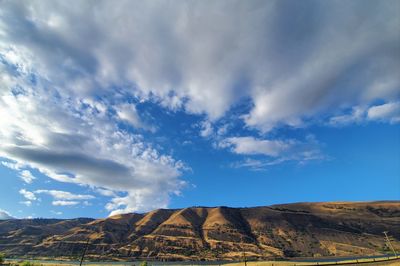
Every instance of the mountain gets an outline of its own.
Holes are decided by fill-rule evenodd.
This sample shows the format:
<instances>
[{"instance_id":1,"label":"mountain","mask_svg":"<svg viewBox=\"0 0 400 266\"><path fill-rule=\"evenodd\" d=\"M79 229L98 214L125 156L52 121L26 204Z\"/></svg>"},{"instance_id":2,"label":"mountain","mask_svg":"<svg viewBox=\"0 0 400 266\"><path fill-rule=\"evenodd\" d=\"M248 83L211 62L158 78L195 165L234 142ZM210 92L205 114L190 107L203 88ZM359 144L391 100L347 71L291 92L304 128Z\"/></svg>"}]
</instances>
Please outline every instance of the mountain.
<instances>
[{"instance_id":1,"label":"mountain","mask_svg":"<svg viewBox=\"0 0 400 266\"><path fill-rule=\"evenodd\" d=\"M123 259L142 258L164 260L232 260L241 259L245 251L246 258L257 259L309 256L344 256L381 254L387 251L383 231L389 231L394 248L400 250L400 201L382 201L380 202L340 202L318 203L298 203L249 208L209 207L194 207L182 209L159 209L148 213L140 214L135 213L119 215L97 220L83 218L67 220L47 219L28 219L0 221L0 252L5 252L8 256L65 257L78 257L89 240L87 256L96 259Z\"/></svg>"}]
</instances>

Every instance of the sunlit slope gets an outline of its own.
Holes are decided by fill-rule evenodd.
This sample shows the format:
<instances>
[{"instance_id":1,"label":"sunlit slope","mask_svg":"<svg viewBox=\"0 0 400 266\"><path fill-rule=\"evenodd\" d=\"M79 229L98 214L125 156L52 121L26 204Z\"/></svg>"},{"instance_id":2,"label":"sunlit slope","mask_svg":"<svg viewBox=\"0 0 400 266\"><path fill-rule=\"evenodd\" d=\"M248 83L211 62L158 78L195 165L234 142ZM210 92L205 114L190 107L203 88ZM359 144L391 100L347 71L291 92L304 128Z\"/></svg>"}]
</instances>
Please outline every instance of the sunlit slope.
<instances>
[{"instance_id":1,"label":"sunlit slope","mask_svg":"<svg viewBox=\"0 0 400 266\"><path fill-rule=\"evenodd\" d=\"M263 259L278 257L309 256L342 256L382 254L386 249L382 232L389 230L394 247L400 249L400 202L395 201L385 202L345 202L285 204L266 207L242 208L214 207L216 208L197 207L173 210L161 209L143 214L125 214L97 220L84 219L66 220L54 220L50 219L32 220L0 221L0 251L16 256L28 255L35 256L76 256L80 254L87 241L89 241L88 255L93 257L114 258L141 257L160 259L216 259L240 259L245 251L247 257Z\"/></svg>"}]
</instances>

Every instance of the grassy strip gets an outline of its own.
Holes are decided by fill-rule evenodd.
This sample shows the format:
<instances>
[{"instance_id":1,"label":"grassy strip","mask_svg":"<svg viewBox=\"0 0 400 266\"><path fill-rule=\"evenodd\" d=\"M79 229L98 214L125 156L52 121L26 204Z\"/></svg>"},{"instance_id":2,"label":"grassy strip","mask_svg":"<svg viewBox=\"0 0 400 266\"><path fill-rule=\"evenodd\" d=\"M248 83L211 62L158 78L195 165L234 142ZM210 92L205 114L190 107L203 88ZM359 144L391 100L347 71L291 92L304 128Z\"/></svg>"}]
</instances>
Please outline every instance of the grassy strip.
<instances>
[{"instance_id":1,"label":"grassy strip","mask_svg":"<svg viewBox=\"0 0 400 266\"><path fill-rule=\"evenodd\" d=\"M347 260L327 261L316 262L282 261L254 261L245 263L247 266L312 266L323 265L327 266L336 265L359 265L363 264L367 265L372 263L385 262L400 262L400 256L389 256L391 257L375 258L367 258ZM244 261L240 263L229 263L223 266L243 266L245 265Z\"/></svg>"}]
</instances>

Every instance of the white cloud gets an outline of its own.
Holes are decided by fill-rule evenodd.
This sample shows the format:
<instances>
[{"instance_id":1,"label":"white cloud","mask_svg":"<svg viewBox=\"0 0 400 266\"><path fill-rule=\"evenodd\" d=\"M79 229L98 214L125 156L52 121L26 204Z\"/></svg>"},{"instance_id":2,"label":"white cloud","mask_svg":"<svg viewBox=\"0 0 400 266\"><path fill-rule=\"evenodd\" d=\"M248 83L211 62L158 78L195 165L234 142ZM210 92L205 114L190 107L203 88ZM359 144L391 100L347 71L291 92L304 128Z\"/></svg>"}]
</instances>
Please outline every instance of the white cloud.
<instances>
[{"instance_id":1,"label":"white cloud","mask_svg":"<svg viewBox=\"0 0 400 266\"><path fill-rule=\"evenodd\" d=\"M77 201L70 201L62 200L58 200L56 201L52 201L52 205L57 206L71 206L79 204L79 202Z\"/></svg>"},{"instance_id":2,"label":"white cloud","mask_svg":"<svg viewBox=\"0 0 400 266\"><path fill-rule=\"evenodd\" d=\"M250 155L259 154L275 157L279 155L284 151L288 149L292 144L288 142L277 140L265 140L257 139L253 137L230 137L232 138L227 138L223 140L220 144L221 147L231 147L233 152L240 154Z\"/></svg>"},{"instance_id":3,"label":"white cloud","mask_svg":"<svg viewBox=\"0 0 400 266\"><path fill-rule=\"evenodd\" d=\"M373 120L381 120L385 121L386 120L391 122L392 123L400 122L400 102L389 102L391 103L387 103L380 105L373 106L369 108L367 113L368 119Z\"/></svg>"},{"instance_id":4,"label":"white cloud","mask_svg":"<svg viewBox=\"0 0 400 266\"><path fill-rule=\"evenodd\" d=\"M60 211L56 211L52 210L50 212L53 214L57 215L61 215L64 213Z\"/></svg>"},{"instance_id":5,"label":"white cloud","mask_svg":"<svg viewBox=\"0 0 400 266\"><path fill-rule=\"evenodd\" d=\"M12 219L16 219L10 215L10 213L4 210L0 209L0 220Z\"/></svg>"},{"instance_id":6,"label":"white cloud","mask_svg":"<svg viewBox=\"0 0 400 266\"><path fill-rule=\"evenodd\" d=\"M83 201L82 203L86 206L91 205L87 200L95 199L93 195L78 194L74 194L66 191L54 190L37 190L32 192L25 189L22 189L18 192L22 195L28 200L19 202L29 207L32 205L32 201L38 200L36 194L47 194L51 196L54 200L52 201L52 205L57 206L67 206L76 205Z\"/></svg>"},{"instance_id":7,"label":"white cloud","mask_svg":"<svg viewBox=\"0 0 400 266\"><path fill-rule=\"evenodd\" d=\"M33 182L33 181L37 178L33 176L29 170L24 170L20 173L20 177L24 182L29 184Z\"/></svg>"},{"instance_id":8,"label":"white cloud","mask_svg":"<svg viewBox=\"0 0 400 266\"><path fill-rule=\"evenodd\" d=\"M21 189L20 188L19 193L24 196L27 200L34 201L37 199L34 193L25 189Z\"/></svg>"},{"instance_id":9,"label":"white cloud","mask_svg":"<svg viewBox=\"0 0 400 266\"><path fill-rule=\"evenodd\" d=\"M83 200L92 199L95 197L91 195L74 194L66 191L54 190L37 190L34 192L40 194L42 193L50 195L55 199L72 200Z\"/></svg>"},{"instance_id":10,"label":"white cloud","mask_svg":"<svg viewBox=\"0 0 400 266\"><path fill-rule=\"evenodd\" d=\"M164 198L160 197L155 198L155 200L152 200L153 193L150 189L146 189L141 191L135 191L135 193L130 193L126 196L122 197L116 197L112 199L112 201L107 204L106 207L107 210L111 211L110 216L120 214L125 212L124 206L129 206L130 202L134 202L139 208L143 208L143 206L149 206L150 209L163 208L167 208L169 201L166 194L163 194Z\"/></svg>"}]
</instances>

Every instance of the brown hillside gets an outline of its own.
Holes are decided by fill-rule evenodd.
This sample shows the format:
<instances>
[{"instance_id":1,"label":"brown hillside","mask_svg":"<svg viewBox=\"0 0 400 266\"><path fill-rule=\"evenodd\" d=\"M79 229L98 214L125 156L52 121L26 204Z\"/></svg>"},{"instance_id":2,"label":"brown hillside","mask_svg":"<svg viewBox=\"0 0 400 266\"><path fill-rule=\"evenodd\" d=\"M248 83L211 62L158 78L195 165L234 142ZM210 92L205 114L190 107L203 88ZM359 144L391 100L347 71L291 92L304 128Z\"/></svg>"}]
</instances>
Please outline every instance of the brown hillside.
<instances>
[{"instance_id":1,"label":"brown hillside","mask_svg":"<svg viewBox=\"0 0 400 266\"><path fill-rule=\"evenodd\" d=\"M88 256L99 259L122 258L120 259L138 258L200 260L240 259L245 250L247 257L259 259L300 256L344 256L381 254L387 251L382 232L389 231L396 249L400 249L400 202L396 201L386 202L354 202L304 203L274 205L269 207L239 208L218 207L214 208L196 207L176 210L160 209L144 214L125 214L97 220L85 219L63 220L45 219L0 221L0 251L12 256L78 256L89 238Z\"/></svg>"}]
</instances>

